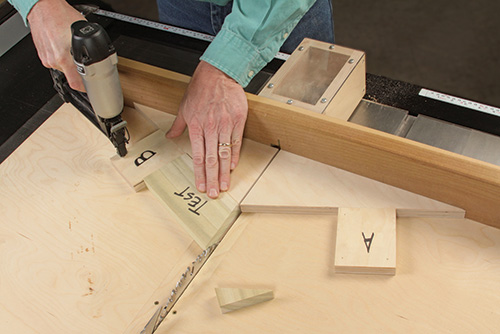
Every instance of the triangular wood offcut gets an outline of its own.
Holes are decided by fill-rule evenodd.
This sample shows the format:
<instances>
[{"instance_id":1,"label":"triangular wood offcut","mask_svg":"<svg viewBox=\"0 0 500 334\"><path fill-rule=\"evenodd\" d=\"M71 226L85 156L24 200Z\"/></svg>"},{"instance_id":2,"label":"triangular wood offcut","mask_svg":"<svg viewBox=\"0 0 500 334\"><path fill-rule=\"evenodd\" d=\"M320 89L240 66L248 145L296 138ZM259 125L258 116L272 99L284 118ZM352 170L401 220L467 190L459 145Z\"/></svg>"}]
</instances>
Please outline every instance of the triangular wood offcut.
<instances>
[{"instance_id":1,"label":"triangular wood offcut","mask_svg":"<svg viewBox=\"0 0 500 334\"><path fill-rule=\"evenodd\" d=\"M241 204L241 212L282 213L337 213L339 207L362 208L396 208L398 217L439 217L462 218L466 215L462 209L364 177L281 150Z\"/></svg>"},{"instance_id":2,"label":"triangular wood offcut","mask_svg":"<svg viewBox=\"0 0 500 334\"><path fill-rule=\"evenodd\" d=\"M226 313L274 299L274 294L272 290L264 289L250 289L228 288L215 288L215 290L217 297L222 313Z\"/></svg>"}]
</instances>

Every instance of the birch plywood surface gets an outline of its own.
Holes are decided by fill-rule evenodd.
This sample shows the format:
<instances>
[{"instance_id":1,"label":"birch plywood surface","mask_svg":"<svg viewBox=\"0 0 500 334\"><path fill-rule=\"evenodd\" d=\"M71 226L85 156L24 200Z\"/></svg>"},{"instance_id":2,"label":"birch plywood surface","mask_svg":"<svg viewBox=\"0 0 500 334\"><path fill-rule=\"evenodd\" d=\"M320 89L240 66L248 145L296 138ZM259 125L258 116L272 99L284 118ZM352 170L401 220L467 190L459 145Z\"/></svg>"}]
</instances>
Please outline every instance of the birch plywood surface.
<instances>
[{"instance_id":1,"label":"birch plywood surface","mask_svg":"<svg viewBox=\"0 0 500 334\"><path fill-rule=\"evenodd\" d=\"M184 254L190 258L196 255L200 250L177 224L167 216L152 195L147 192L131 193L129 187L110 165L109 158L115 150L107 139L70 105L64 105L0 166L0 210L1 214L0 235L0 333L121 333L129 322L171 270L181 270L178 263Z\"/></svg>"},{"instance_id":2,"label":"birch plywood surface","mask_svg":"<svg viewBox=\"0 0 500 334\"><path fill-rule=\"evenodd\" d=\"M464 219L410 218L401 218L398 222L398 276L334 274L336 216L327 215L242 214L175 308L176 314L170 315L158 330L157 334L176 333L404 333L495 333L500 327L500 280L500 230ZM227 314L221 314L214 288L228 286L244 288L265 287L274 291L274 300Z\"/></svg>"},{"instance_id":3,"label":"birch plywood surface","mask_svg":"<svg viewBox=\"0 0 500 334\"><path fill-rule=\"evenodd\" d=\"M396 208L398 217L411 216L464 217L464 210L367 178L281 150L240 206L243 212L254 212L269 213L273 212L292 213L336 213L339 207L366 208Z\"/></svg>"}]
</instances>

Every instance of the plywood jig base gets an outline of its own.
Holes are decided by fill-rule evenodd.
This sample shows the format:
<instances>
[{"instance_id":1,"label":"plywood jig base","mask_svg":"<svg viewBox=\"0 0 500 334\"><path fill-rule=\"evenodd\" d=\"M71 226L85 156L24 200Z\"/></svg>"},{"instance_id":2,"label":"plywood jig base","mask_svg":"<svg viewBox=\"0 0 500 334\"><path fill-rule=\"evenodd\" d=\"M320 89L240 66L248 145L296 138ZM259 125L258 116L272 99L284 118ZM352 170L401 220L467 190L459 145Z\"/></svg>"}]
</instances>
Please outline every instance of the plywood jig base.
<instances>
[{"instance_id":1,"label":"plywood jig base","mask_svg":"<svg viewBox=\"0 0 500 334\"><path fill-rule=\"evenodd\" d=\"M334 215L247 214L243 213L192 284L175 307L176 314L168 317L158 330L160 334L175 333L279 333L284 331L291 334L316 333L443 333L495 333L500 325L500 314L497 310L500 299L500 230L464 219L416 218L400 218L398 224L398 274L394 276L337 274L334 267L336 219ZM250 289L263 283L278 296L271 302L227 314L221 314L213 288L224 286L236 286Z\"/></svg>"}]
</instances>

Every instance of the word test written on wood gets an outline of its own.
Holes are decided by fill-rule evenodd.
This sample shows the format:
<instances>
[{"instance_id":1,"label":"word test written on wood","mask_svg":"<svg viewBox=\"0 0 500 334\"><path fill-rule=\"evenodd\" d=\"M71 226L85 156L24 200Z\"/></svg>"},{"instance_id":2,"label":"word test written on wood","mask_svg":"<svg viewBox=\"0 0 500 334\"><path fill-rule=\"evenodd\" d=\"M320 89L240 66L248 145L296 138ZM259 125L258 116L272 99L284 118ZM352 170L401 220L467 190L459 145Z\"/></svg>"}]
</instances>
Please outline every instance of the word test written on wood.
<instances>
[{"instance_id":1,"label":"word test written on wood","mask_svg":"<svg viewBox=\"0 0 500 334\"><path fill-rule=\"evenodd\" d=\"M200 247L204 249L219 241L235 220L240 213L239 204L227 193L221 193L218 199L211 199L205 194L197 192L194 183L194 174L192 168L192 160L186 153L148 176L144 180L148 188L164 205L167 210L172 213L176 220L197 243Z\"/></svg>"}]
</instances>

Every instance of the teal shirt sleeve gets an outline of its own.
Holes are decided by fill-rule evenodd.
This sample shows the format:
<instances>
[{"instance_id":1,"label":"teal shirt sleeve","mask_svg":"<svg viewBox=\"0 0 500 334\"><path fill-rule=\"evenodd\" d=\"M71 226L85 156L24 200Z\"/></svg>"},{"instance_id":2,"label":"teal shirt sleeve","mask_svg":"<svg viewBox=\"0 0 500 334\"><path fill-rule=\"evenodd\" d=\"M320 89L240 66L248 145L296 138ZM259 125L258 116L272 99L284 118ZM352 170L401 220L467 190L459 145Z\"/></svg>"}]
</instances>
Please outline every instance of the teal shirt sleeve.
<instances>
[{"instance_id":1,"label":"teal shirt sleeve","mask_svg":"<svg viewBox=\"0 0 500 334\"><path fill-rule=\"evenodd\" d=\"M14 8L19 12L25 23L26 25L27 23L27 17L32 8L38 1L39 0L8 0L9 4L10 2Z\"/></svg>"},{"instance_id":2,"label":"teal shirt sleeve","mask_svg":"<svg viewBox=\"0 0 500 334\"><path fill-rule=\"evenodd\" d=\"M234 79L245 88L250 81L266 64L272 60L290 33L316 0L278 0L274 1L264 0L234 0L232 11L226 18L221 30L206 50L200 59L207 62L216 67Z\"/></svg>"}]
</instances>

